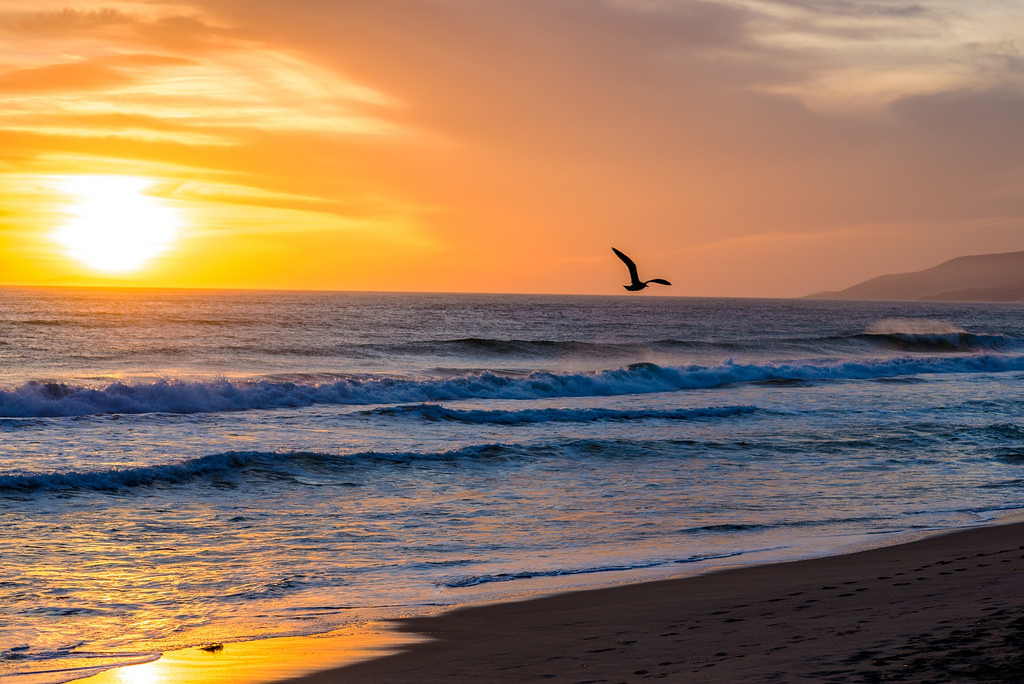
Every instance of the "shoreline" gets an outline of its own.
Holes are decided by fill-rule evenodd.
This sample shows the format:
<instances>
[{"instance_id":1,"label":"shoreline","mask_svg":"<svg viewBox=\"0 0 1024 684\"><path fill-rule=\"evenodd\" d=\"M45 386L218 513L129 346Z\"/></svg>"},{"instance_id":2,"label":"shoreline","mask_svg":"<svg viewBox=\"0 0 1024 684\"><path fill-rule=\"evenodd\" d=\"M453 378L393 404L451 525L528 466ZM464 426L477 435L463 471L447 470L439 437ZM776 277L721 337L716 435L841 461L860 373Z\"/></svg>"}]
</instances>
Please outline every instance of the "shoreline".
<instances>
[{"instance_id":1,"label":"shoreline","mask_svg":"<svg viewBox=\"0 0 1024 684\"><path fill-rule=\"evenodd\" d=\"M399 631L430 637L395 655L288 680L294 683L456 681L520 682L540 678L558 681L638 681L651 678L702 682L811 681L1019 681L1024 662L1024 523L1016 522L944 532L915 541L842 555L717 571L696 576L554 595L518 602L465 608L433 616L398 621Z\"/></svg>"},{"instance_id":2,"label":"shoreline","mask_svg":"<svg viewBox=\"0 0 1024 684\"><path fill-rule=\"evenodd\" d=\"M519 600L475 605L316 636L280 638L225 644L223 650L210 654L195 648L172 652L151 663L114 669L82 681L94 684L197 682L289 682L293 683L462 681L517 682L538 678L559 681L639 681L650 678L707 682L756 681L1014 681L1024 669L1024 584L1024 522L1011 521L935 533L912 541L818 558L718 569L695 575L536 596Z\"/></svg>"}]
</instances>

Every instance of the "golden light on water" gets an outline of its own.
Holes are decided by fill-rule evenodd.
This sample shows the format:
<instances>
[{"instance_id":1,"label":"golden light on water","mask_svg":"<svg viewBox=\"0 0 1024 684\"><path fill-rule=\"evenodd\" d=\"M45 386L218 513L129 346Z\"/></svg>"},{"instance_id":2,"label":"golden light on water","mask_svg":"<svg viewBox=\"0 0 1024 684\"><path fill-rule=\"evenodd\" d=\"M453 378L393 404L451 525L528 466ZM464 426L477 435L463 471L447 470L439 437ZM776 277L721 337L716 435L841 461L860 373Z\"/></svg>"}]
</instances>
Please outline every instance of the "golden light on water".
<instances>
[{"instance_id":1,"label":"golden light on water","mask_svg":"<svg viewBox=\"0 0 1024 684\"><path fill-rule=\"evenodd\" d=\"M172 246L184 222L178 211L144 192L155 183L150 179L126 176L74 176L61 178L60 190L74 199L67 211L72 217L55 231L54 238L69 256L94 270L110 273L126 273L140 269Z\"/></svg>"},{"instance_id":2,"label":"golden light on water","mask_svg":"<svg viewBox=\"0 0 1024 684\"><path fill-rule=\"evenodd\" d=\"M120 683L127 684L161 684L162 680L159 673L152 666L148 667L144 665L121 668L114 671L115 676Z\"/></svg>"},{"instance_id":3,"label":"golden light on water","mask_svg":"<svg viewBox=\"0 0 1024 684\"><path fill-rule=\"evenodd\" d=\"M212 653L195 647L165 652L160 658L149 662L108 670L88 679L89 684L178 684L185 681L194 684L234 684L240 681L278 681L386 655L423 638L382 629L378 625L369 624L358 628L351 628L311 637L285 637L224 644L222 649Z\"/></svg>"}]
</instances>

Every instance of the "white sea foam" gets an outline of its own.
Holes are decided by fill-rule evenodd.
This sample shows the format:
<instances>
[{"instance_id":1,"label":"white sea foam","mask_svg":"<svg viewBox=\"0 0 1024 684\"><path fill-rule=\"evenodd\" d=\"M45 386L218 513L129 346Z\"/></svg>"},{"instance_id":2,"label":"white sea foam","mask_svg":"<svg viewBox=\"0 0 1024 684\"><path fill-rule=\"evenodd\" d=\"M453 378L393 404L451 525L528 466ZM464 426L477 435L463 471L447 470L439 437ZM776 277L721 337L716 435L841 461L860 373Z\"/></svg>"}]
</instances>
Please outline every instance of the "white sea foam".
<instances>
[{"instance_id":1,"label":"white sea foam","mask_svg":"<svg viewBox=\"0 0 1024 684\"><path fill-rule=\"evenodd\" d=\"M534 372L524 376L488 371L443 378L363 377L316 383L261 381L187 381L165 380L149 383L114 383L101 387L32 382L0 393L0 417L76 416L109 413L137 414L159 412L181 414L300 407L319 404L352 405L429 402L465 399L535 399L569 397L595 397L715 388L733 384L770 381L813 381L884 378L928 374L969 373L993 373L1024 370L1024 355L975 355L939 357L913 357L830 362L738 363L730 361L716 366L661 366L643 363L606 371L583 373Z\"/></svg>"},{"instance_id":2,"label":"white sea foam","mask_svg":"<svg viewBox=\"0 0 1024 684\"><path fill-rule=\"evenodd\" d=\"M868 334L885 335L893 334L914 335L935 335L968 334L966 330L959 326L948 321L936 319L894 318L887 318L871 324L867 330Z\"/></svg>"},{"instance_id":3,"label":"white sea foam","mask_svg":"<svg viewBox=\"0 0 1024 684\"><path fill-rule=\"evenodd\" d=\"M375 409L366 413L372 415L398 417L406 416L432 421L451 421L475 424L488 424L507 425L541 423L610 421L628 421L652 419L671 420L695 420L736 416L752 413L758 409L753 406L731 406L668 410L626 410L593 408L589 409L570 409L548 408L511 411L503 410L476 410L454 409L438 404L415 404Z\"/></svg>"}]
</instances>

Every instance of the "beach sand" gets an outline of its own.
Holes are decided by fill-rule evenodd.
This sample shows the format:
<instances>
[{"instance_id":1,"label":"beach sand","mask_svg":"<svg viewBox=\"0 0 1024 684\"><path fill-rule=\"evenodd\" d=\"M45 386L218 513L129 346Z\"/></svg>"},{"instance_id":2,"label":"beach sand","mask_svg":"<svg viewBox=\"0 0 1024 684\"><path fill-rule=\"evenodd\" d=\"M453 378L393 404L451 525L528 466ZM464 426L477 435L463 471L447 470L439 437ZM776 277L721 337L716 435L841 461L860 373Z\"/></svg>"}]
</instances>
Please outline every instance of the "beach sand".
<instances>
[{"instance_id":1,"label":"beach sand","mask_svg":"<svg viewBox=\"0 0 1024 684\"><path fill-rule=\"evenodd\" d=\"M308 683L495 682L634 682L657 679L685 682L970 682L1024 682L1024 523L970 529L846 555L718 571L691 577L572 592L521 601L464 608L433 616L399 620L394 627L420 640L401 646L392 635L377 647L399 652L371 660L373 641L362 640L359 662L330 670L332 642L323 641L319 661L304 650L315 638L297 639L280 649L280 640L225 645L218 677L205 677L192 656L188 670L164 658L164 677L145 681L283 681ZM275 668L238 670L238 647L251 649ZM107 681L139 681L125 668L107 674ZM353 661L338 652L335 664Z\"/></svg>"},{"instance_id":2,"label":"beach sand","mask_svg":"<svg viewBox=\"0 0 1024 684\"><path fill-rule=\"evenodd\" d=\"M399 654L297 679L308 684L332 682L630 682L658 679L689 682L873 682L877 681L988 682L1024 682L1024 524L1012 524L972 529L848 555L714 572L694 577L562 594L526 601L462 609L439 615L402 621L399 628L430 637Z\"/></svg>"}]
</instances>

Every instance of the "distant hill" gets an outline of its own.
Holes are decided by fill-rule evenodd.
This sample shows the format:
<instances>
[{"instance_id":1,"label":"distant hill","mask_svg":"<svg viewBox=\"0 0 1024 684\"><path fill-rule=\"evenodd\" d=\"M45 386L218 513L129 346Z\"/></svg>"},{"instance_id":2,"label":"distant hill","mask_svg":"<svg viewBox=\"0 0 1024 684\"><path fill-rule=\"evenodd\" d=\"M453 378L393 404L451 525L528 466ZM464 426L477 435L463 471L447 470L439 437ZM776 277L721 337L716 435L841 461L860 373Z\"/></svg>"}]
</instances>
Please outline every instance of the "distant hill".
<instances>
[{"instance_id":1,"label":"distant hill","mask_svg":"<svg viewBox=\"0 0 1024 684\"><path fill-rule=\"evenodd\" d=\"M868 280L840 291L815 293L806 297L816 299L846 299L869 300L1002 302L1024 302L1024 251L1018 252L958 257L931 268L915 272L885 275Z\"/></svg>"}]
</instances>

